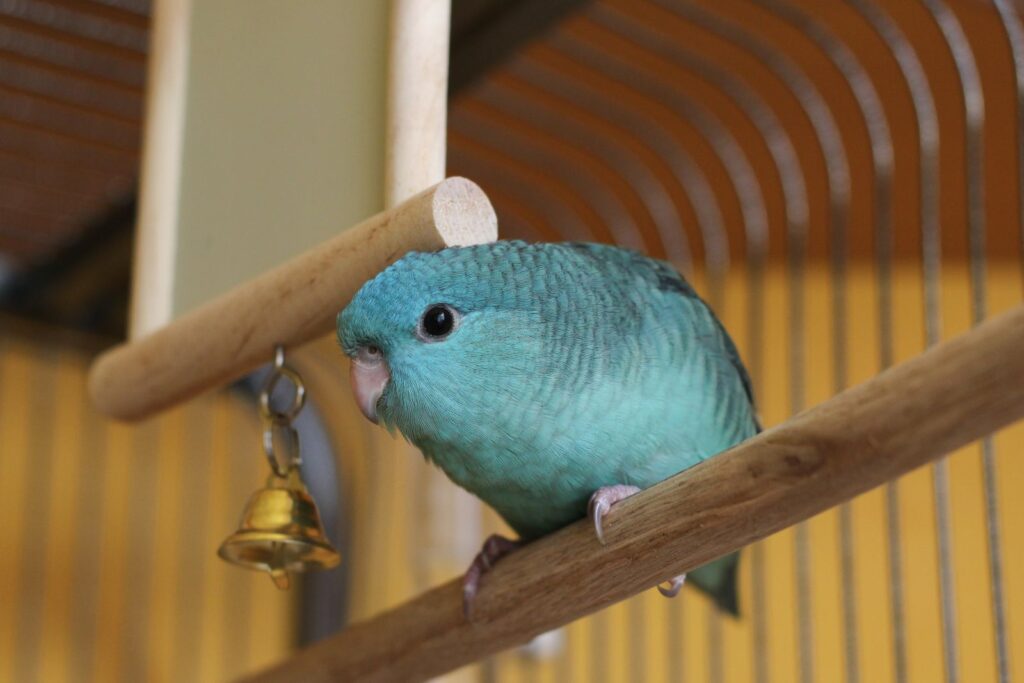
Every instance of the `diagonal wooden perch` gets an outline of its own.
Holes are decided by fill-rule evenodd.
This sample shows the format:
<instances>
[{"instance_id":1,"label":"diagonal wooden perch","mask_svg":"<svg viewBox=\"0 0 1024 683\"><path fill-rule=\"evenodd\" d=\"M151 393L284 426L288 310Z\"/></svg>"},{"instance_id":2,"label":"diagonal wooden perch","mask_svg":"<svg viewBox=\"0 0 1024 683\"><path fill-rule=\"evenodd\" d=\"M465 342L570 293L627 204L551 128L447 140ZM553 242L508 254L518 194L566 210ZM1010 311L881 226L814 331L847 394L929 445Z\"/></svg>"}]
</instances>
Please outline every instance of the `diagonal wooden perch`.
<instances>
[{"instance_id":1,"label":"diagonal wooden perch","mask_svg":"<svg viewBox=\"0 0 1024 683\"><path fill-rule=\"evenodd\" d=\"M833 398L723 454L628 499L615 507L605 526L607 546L599 546L588 523L577 523L506 557L484 579L471 622L462 619L460 582L454 580L386 613L356 625L305 650L289 661L253 677L251 681L372 681L419 680L444 673L586 615L825 510L1024 417L1024 307L1019 307Z\"/></svg>"},{"instance_id":2,"label":"diagonal wooden perch","mask_svg":"<svg viewBox=\"0 0 1024 683\"><path fill-rule=\"evenodd\" d=\"M485 243L497 239L497 218L484 192L468 179L452 177L367 220L282 265L239 286L147 336L107 351L94 362L88 383L93 401L100 413L122 419L140 419L211 388L228 383L267 362L277 344L294 347L331 332L337 314L365 282L409 251L432 251L451 246Z\"/></svg>"}]
</instances>

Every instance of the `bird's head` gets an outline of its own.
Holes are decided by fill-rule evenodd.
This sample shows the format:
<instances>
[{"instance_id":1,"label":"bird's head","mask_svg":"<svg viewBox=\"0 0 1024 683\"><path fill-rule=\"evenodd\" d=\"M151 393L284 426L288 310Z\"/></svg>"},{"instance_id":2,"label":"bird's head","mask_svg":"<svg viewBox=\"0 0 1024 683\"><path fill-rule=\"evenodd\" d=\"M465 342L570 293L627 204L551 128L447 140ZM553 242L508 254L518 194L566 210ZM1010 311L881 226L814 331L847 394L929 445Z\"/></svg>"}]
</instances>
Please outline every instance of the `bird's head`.
<instances>
[{"instance_id":1,"label":"bird's head","mask_svg":"<svg viewBox=\"0 0 1024 683\"><path fill-rule=\"evenodd\" d=\"M338 317L338 334L343 351L352 359L351 380L357 403L366 418L400 430L415 443L418 436L435 435L471 422L494 408L494 403L515 394L515 382L530 373L539 350L536 276L520 262L523 243L502 243L407 255L365 284Z\"/></svg>"}]
</instances>

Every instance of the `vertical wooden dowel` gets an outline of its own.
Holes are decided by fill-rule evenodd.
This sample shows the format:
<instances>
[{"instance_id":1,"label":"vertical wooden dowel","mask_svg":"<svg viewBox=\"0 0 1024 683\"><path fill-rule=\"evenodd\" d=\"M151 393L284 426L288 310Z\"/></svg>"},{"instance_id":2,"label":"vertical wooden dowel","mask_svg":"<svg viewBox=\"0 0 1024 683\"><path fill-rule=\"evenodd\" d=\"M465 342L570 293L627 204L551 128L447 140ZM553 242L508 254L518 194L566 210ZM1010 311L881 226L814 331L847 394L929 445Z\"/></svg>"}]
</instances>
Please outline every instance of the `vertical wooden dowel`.
<instances>
[{"instance_id":1,"label":"vertical wooden dowel","mask_svg":"<svg viewBox=\"0 0 1024 683\"><path fill-rule=\"evenodd\" d=\"M136 230L129 338L138 339L171 319L173 277L177 232L175 228L180 200L179 189L181 176L189 44L189 30L192 7L191 0L157 0L154 4L147 81L147 94L139 191L139 203Z\"/></svg>"},{"instance_id":2,"label":"vertical wooden dowel","mask_svg":"<svg viewBox=\"0 0 1024 683\"><path fill-rule=\"evenodd\" d=\"M450 0L392 0L390 25L385 182L385 208L390 207L443 180L445 174L446 154L447 92Z\"/></svg>"},{"instance_id":3,"label":"vertical wooden dowel","mask_svg":"<svg viewBox=\"0 0 1024 683\"><path fill-rule=\"evenodd\" d=\"M450 0L392 0L391 8L388 83L385 203L388 208L444 178L446 168L448 59L450 26ZM453 486L439 470L425 467L409 445L402 442L399 447L409 456L402 466L412 468L410 499L414 501L412 525L418 547L409 549L415 559L414 581L420 590L450 576L481 538L480 503L464 491Z\"/></svg>"}]
</instances>

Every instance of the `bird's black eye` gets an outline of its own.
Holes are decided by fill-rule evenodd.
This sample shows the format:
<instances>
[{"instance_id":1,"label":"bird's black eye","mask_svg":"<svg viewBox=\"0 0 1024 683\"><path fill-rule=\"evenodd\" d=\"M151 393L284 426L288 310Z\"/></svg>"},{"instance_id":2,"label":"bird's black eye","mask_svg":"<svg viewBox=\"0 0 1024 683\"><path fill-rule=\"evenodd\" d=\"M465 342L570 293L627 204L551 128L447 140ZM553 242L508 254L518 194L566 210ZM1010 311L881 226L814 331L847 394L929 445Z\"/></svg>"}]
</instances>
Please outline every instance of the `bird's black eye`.
<instances>
[{"instance_id":1,"label":"bird's black eye","mask_svg":"<svg viewBox=\"0 0 1024 683\"><path fill-rule=\"evenodd\" d=\"M456 321L456 313L449 307L445 305L433 305L424 314L420 322L420 328L422 336L426 338L436 340L444 337L450 333L453 329Z\"/></svg>"}]
</instances>

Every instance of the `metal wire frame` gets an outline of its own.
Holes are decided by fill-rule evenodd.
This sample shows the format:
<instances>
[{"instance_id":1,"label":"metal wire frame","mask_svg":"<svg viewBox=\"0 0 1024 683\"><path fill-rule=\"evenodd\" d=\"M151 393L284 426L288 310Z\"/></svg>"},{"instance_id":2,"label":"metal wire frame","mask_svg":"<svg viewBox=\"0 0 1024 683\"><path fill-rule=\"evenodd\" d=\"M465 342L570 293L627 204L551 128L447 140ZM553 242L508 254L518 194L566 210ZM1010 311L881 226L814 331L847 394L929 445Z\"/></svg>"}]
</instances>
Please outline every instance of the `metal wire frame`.
<instances>
[{"instance_id":1,"label":"metal wire frame","mask_svg":"<svg viewBox=\"0 0 1024 683\"><path fill-rule=\"evenodd\" d=\"M586 101L623 125L627 125L633 134L644 139L651 149L663 155L677 181L688 191L698 219L697 227L706 254L715 254L723 248L721 241L724 234L721 201L713 192L706 174L680 139L665 123L677 118L676 125L682 124L701 133L705 133L704 122L692 110L679 108L670 102L660 101L650 93L651 88L657 86L645 81L634 79L638 75L625 63L617 60L611 55L601 54L571 35L559 35L552 38L550 48L577 62L583 68L604 82L626 90L643 101L659 107L663 113L658 120L651 120L625 107L604 90L592 89L590 98ZM715 140L708 139L709 144L721 155ZM571 81L567 78L561 85L571 89ZM666 236L663 241L670 245L672 239ZM717 262L720 258L716 256L710 259Z\"/></svg>"},{"instance_id":2,"label":"metal wire frame","mask_svg":"<svg viewBox=\"0 0 1024 683\"><path fill-rule=\"evenodd\" d=\"M0 20L0 49L6 54L22 55L81 75L126 90L141 90L144 82L145 70L144 54L137 60L126 60L87 49L77 42L52 35L24 32Z\"/></svg>"},{"instance_id":3,"label":"metal wire frame","mask_svg":"<svg viewBox=\"0 0 1024 683\"><path fill-rule=\"evenodd\" d=\"M577 106L601 112L642 151L644 164L649 167L653 161L666 167L673 182L666 185L669 194L685 201L692 212L698 233L702 232L701 226L709 222L721 222L721 212L706 176L683 145L660 122L642 118L633 111L624 107L604 89L585 85L554 65L535 59L524 59L509 68L515 73L533 84L550 92L559 91L565 99ZM683 265L688 270L692 268L692 252L685 235L665 229L661 221L655 220L666 259ZM686 216L672 210L669 224L686 225ZM581 68L593 69L581 58L578 63ZM591 71L595 77L607 77L599 71ZM554 37L550 46L553 50L556 46L558 38ZM621 85L609 78L608 83ZM647 173L656 173L654 169L648 168ZM659 207L659 214L668 213Z\"/></svg>"},{"instance_id":4,"label":"metal wire frame","mask_svg":"<svg viewBox=\"0 0 1024 683\"><path fill-rule=\"evenodd\" d=\"M919 147L918 169L921 177L920 209L922 232L923 265L927 280L937 281L938 255L938 228L937 163L938 125L934 102L919 59L897 24L875 5L864 0L847 0L871 25L887 45L895 58L910 92L918 127ZM906 632L902 583L902 553L901 549L898 481L886 486L889 528L890 584L894 634L893 645L896 682L901 683L907 680ZM879 242L887 251L882 253L886 267L880 274L880 333L882 367L891 365L893 357L891 305L891 277L888 265L891 241ZM938 305L934 288L926 287L926 337L934 344L938 330Z\"/></svg>"},{"instance_id":5,"label":"metal wire frame","mask_svg":"<svg viewBox=\"0 0 1024 683\"><path fill-rule=\"evenodd\" d=\"M602 181L611 176L611 169L603 167L604 177L598 175L589 162L602 162L595 156L573 148L561 140L550 136L544 139L544 144L539 144L529 136L538 130L513 117L503 116L494 107L480 107L475 105L462 107L450 117L458 126L459 130L480 140L492 140L498 143L489 149L499 155L519 164L536 169L546 169L545 178L552 182L556 176L561 179L559 184L569 188L579 201L574 205L590 214L586 223L592 231L588 239L611 242L622 236L625 244L640 246L639 232L633 217L625 203Z\"/></svg>"},{"instance_id":6,"label":"metal wire frame","mask_svg":"<svg viewBox=\"0 0 1024 683\"><path fill-rule=\"evenodd\" d=\"M733 139L726 134L725 128L694 100L647 77L643 72L629 68L628 62L608 58L605 54L587 48L582 42L567 38L554 38L551 43L597 73L604 73L619 84L631 84L635 92L641 90L650 103L668 105L674 114L699 130L705 139L710 141L718 156L725 164L735 189L743 195L741 202L746 217L756 210L761 217L761 233L765 232L766 217L762 199L758 193L751 197L753 175ZM695 194L698 205L704 207L699 226L704 242L705 259L711 283L712 299L720 309L722 279L728 264L728 244L720 213L716 206L703 173L694 178L692 159L673 153L674 145L661 143L661 153L677 162L672 165L679 170L678 175ZM652 132L663 142L672 139L650 119L641 119L606 96L603 101L592 97L581 103L585 106L595 106L612 120L629 127L632 134L650 137ZM712 680L721 679L720 666L714 666L721 661L719 615L713 610L709 614L710 645L716 652L712 653ZM630 611L632 640L636 641L643 632L643 615L634 610ZM670 612L673 616L670 623L674 642L679 642L681 626L677 607ZM579 94L570 81L562 81L552 88L579 99ZM657 142L649 143L657 150Z\"/></svg>"},{"instance_id":7,"label":"metal wire frame","mask_svg":"<svg viewBox=\"0 0 1024 683\"><path fill-rule=\"evenodd\" d=\"M681 2L674 10L707 31L753 55L787 86L799 102L814 129L824 157L828 184L830 234L845 235L848 212L850 187L848 163L838 128L826 102L800 67L757 36L689 2ZM804 261L806 252L806 231L787 234L787 247L790 277L790 382L791 410L795 413L803 409L805 403L803 366L804 356L802 333L805 322L803 304ZM795 549L799 636L800 674L803 681L813 681L813 630L810 590L811 571L808 530L805 524L796 526Z\"/></svg>"},{"instance_id":8,"label":"metal wire frame","mask_svg":"<svg viewBox=\"0 0 1024 683\"><path fill-rule=\"evenodd\" d=\"M1019 44L1020 31L1019 28L1019 21L1012 11L1007 3L1000 0L995 0L996 6L1000 8L1001 15L1007 28L1008 38L1014 47L1013 51L1015 58L1019 58L1020 53ZM883 339L882 344L882 348L883 364L890 364L885 358L891 359L892 354L891 333L891 303L881 303L879 316L882 316L882 328L881 335ZM979 292L983 292L984 281L983 280L984 274L978 275L978 270L979 264L975 259L979 258L980 250L977 246L978 242L976 240L977 236L972 229L972 249L971 253L972 261L972 280L975 284L973 294L976 300L979 296ZM880 294L879 295L881 299L891 295L890 285L885 283L891 278L891 274L887 274L880 268L879 276L880 288ZM987 500L987 504L989 507L989 521L990 525L999 523L993 513L996 509L994 497L990 496ZM991 490L994 494L994 489L993 485L995 474L994 470L990 470L986 464L986 491ZM990 552L997 547L999 537L998 526L989 526L989 534L995 539L995 543L990 541ZM999 662L1001 674L1006 678L1007 663L1006 665L1007 655L1005 649L1001 649ZM994 577L993 580L993 599L996 606L1000 605L1001 601L997 596L1001 582ZM982 314L978 311L983 311L984 301L983 293L980 298L980 306L976 301L972 307L973 315L976 317ZM882 257L882 250L890 247L886 247L886 241L879 238L879 265L882 266L888 261ZM528 195L531 193L526 189L524 189L516 196L522 201L524 205L528 204ZM901 580L898 562L896 566L894 573L896 580L894 584L894 589L898 590ZM997 607L994 611L995 618L997 622L1005 617L1001 614L1001 610ZM1024 92L1021 88L1021 69L1018 68L1018 93ZM1004 638L1003 629L997 624L997 637L1001 639ZM994 460L988 456L992 454L986 452L985 457L986 462L991 461L994 465ZM934 183L925 188L926 193L933 187L938 187L938 183ZM1024 223L1022 223L1022 250L1024 250ZM999 572L997 564L993 563L992 568L993 572ZM1014 43L1013 35L1018 35L1018 42ZM930 297L936 295L936 292L925 294ZM885 212L879 212L875 215L883 216ZM997 645L1001 648L1005 648L1005 643ZM927 82L924 78L924 88L927 89ZM752 360L751 365L753 370L756 364ZM883 228L879 227L877 231L881 234ZM896 494L897 490L894 486L891 490ZM896 525L898 530L898 518L893 517L896 519ZM751 324L751 329L756 329L755 325ZM752 348L756 349L759 345L753 345ZM889 506L895 511L895 505ZM900 602L895 597L893 602ZM1017 116L1021 115L1019 108ZM929 325L933 325L930 318ZM538 206L531 203L529 206ZM918 112L919 119L922 115ZM1020 66L1020 61L1018 61L1018 67ZM913 52L912 47L908 48ZM708 69L704 69L706 74ZM558 205L563 205L558 201ZM836 338L841 339L841 335ZM926 214L923 210L922 215ZM980 282L981 287L977 286ZM813 38L813 35L808 35ZM920 63L918 67L920 70ZM538 211L541 209L534 209ZM898 542L896 546L898 549Z\"/></svg>"},{"instance_id":9,"label":"metal wire frame","mask_svg":"<svg viewBox=\"0 0 1024 683\"><path fill-rule=\"evenodd\" d=\"M27 60L17 58L0 49L0 63L4 72L4 86L22 92L36 94L52 102L75 108L103 119L137 126L141 117L141 102L138 94L129 94L117 88L89 81L44 64L34 64Z\"/></svg>"},{"instance_id":10,"label":"metal wire frame","mask_svg":"<svg viewBox=\"0 0 1024 683\"><path fill-rule=\"evenodd\" d=\"M891 240L891 186L893 167L893 149L891 135L879 95L862 64L849 48L823 25L797 8L776 0L760 0L771 10L790 23L816 43L842 75L857 101L870 141L873 172L872 195L873 212L880 248L879 257L887 279L890 266L889 244ZM839 508L846 679L850 683L860 681L857 636L857 606L853 575L853 522L851 504L847 503ZM847 386L846 363L846 235L830 234L833 320L833 386L837 393Z\"/></svg>"},{"instance_id":11,"label":"metal wire frame","mask_svg":"<svg viewBox=\"0 0 1024 683\"><path fill-rule=\"evenodd\" d=\"M508 174L498 179L492 166L483 158L478 157L471 149L460 149L457 153L452 151L455 145L449 144L449 156L454 156L459 173L468 177L473 177L482 185L499 182L486 192L493 202L501 206L502 225L512 234L518 235L523 239L537 241L559 241L574 228L573 221L579 222L578 231L584 232L585 228L577 215L569 211L563 203L547 204L537 200L537 193L531 193L528 184L514 174ZM563 217L557 223L565 233L554 227L558 216Z\"/></svg>"},{"instance_id":12,"label":"metal wire frame","mask_svg":"<svg viewBox=\"0 0 1024 683\"><path fill-rule=\"evenodd\" d=\"M961 84L963 110L966 125L967 191L967 222L969 242L969 261L972 290L972 318L975 325L983 321L987 314L985 275L985 252L984 169L981 137L985 118L985 105L979 74L970 44L958 19L942 0L923 0L939 26L953 56ZM982 440L982 454L986 502L989 563L996 637L997 665L1001 682L1009 679L1008 655L1005 634L1000 523L996 498L996 465L993 439L988 437ZM952 569L951 532L948 527L950 514L948 499L940 517L944 524L940 529L940 538L945 536L940 547L944 603L949 600L946 629L947 637L947 666L956 672L955 619ZM951 679L959 677L954 673Z\"/></svg>"},{"instance_id":13,"label":"metal wire frame","mask_svg":"<svg viewBox=\"0 0 1024 683\"><path fill-rule=\"evenodd\" d=\"M145 46L148 29L147 17L107 16L92 6L3 0L0 4L0 147L5 158L0 205L4 226L2 244L17 260L28 263L67 239L82 220L103 210L115 188L129 193L137 167L138 136L145 71Z\"/></svg>"},{"instance_id":14,"label":"metal wire frame","mask_svg":"<svg viewBox=\"0 0 1024 683\"><path fill-rule=\"evenodd\" d=\"M674 66L688 70L726 94L762 133L781 179L787 220L806 224L807 212L805 184L792 142L768 106L733 76L688 52L684 46L652 33L627 15L598 5L589 13L589 17L605 25L607 29L630 34L631 38L671 60ZM752 354L749 363L756 385L763 366L760 345L763 328L762 300L763 264L767 248L767 231L756 221L748 220L748 262L751 273L750 329ZM753 613L755 622L756 668L758 680L767 680L767 655L765 617L763 559L761 546L755 545L750 552L754 578ZM681 625L677 614L671 625L674 642L679 642ZM716 629L712 627L712 647L717 648ZM718 659L721 655L713 654L712 659Z\"/></svg>"},{"instance_id":15,"label":"metal wire frame","mask_svg":"<svg viewBox=\"0 0 1024 683\"><path fill-rule=\"evenodd\" d=\"M588 111L599 111L622 132L641 139L651 153L663 155L671 166L674 177L695 207L700 234L705 238L705 254L728 254L721 214L707 178L670 133L621 106L603 90L583 88L573 80L544 69L537 61L519 59L508 68L510 73L544 90L547 95L558 97L557 93L577 106L572 124L585 123ZM624 157L621 151L608 151L606 156L618 162L628 180L643 196L645 188L657 187L664 192L658 197L646 197L646 203L670 259L690 267L689 251L680 240L687 233L676 212L671 209L669 193L639 159ZM588 54L586 46L569 40L567 45L560 45L557 38L551 41L553 46L562 48L583 66L590 68L596 74L603 72L625 84L633 81L634 74L624 78L623 72L594 52ZM644 637L644 619L639 604L635 603L630 608L631 640L636 652ZM635 656L632 660L634 677L642 677L644 658ZM708 258L714 277L724 271L724 266L715 268L716 258ZM516 109L515 102L495 102L514 113ZM575 127L556 127L571 139ZM575 137L582 145L603 137ZM523 113L524 118L540 120L535 113ZM605 624L598 616L597 629ZM657 217L670 213L668 221ZM605 647L596 647L595 652L605 652ZM686 119L691 121L696 118L691 114Z\"/></svg>"},{"instance_id":16,"label":"metal wire frame","mask_svg":"<svg viewBox=\"0 0 1024 683\"><path fill-rule=\"evenodd\" d=\"M1010 661L1003 580L1003 559L1001 549L1001 527L998 509L996 459L991 440L987 438L983 455L984 483L989 540L989 560L993 613L997 652L997 669L1000 683L1010 683ZM1008 0L992 0L1004 28L1014 64L1015 82L1017 97L1017 159L1019 243L1022 283L1024 288L1024 28L1019 17L1010 6ZM984 309L976 305L975 317L984 317ZM979 296L979 287L975 284L975 296ZM983 307L985 299L981 295L980 300Z\"/></svg>"},{"instance_id":17,"label":"metal wire frame","mask_svg":"<svg viewBox=\"0 0 1024 683\"><path fill-rule=\"evenodd\" d=\"M582 213L571 202L563 200L557 188L548 183L535 183L532 179L539 171L513 163L505 164L498 168L505 158L501 152L484 146L458 131L449 130L448 151L450 165L464 173L478 179L481 184L488 188L489 195L493 196L496 188L512 198L514 202L511 206L507 203L501 204L503 212L516 211L517 207L528 216L543 216L542 222L532 224L532 229L541 231L550 242L566 238L580 240L591 238L591 232ZM575 194L570 196L579 199Z\"/></svg>"},{"instance_id":18,"label":"metal wire frame","mask_svg":"<svg viewBox=\"0 0 1024 683\"><path fill-rule=\"evenodd\" d=\"M464 126L459 120L459 127L449 131L449 145L453 158L465 154L471 155L482 163L501 168L501 177L510 176L523 183L538 183L539 192L523 195L524 201L528 201L539 210L545 210L549 201L552 206L561 208L551 210L552 220L558 219L561 234L573 239L594 240L599 238L592 227L592 220L601 219L596 207L588 205L585 192L590 189L588 179L569 181L555 174L540 170L519 156L513 156L505 146L486 144L478 138L479 126L468 120ZM452 118L458 120L454 113Z\"/></svg>"},{"instance_id":19,"label":"metal wire frame","mask_svg":"<svg viewBox=\"0 0 1024 683\"><path fill-rule=\"evenodd\" d=\"M684 192L700 217L703 206L711 195L702 195L694 201L689 192L708 190L708 183L701 173L696 175L699 190L690 190L689 186L667 187L649 165L655 146L647 140L627 111L617 109L613 100L594 96L567 79L525 60L518 60L507 69L526 88L534 88L543 98L549 98L561 106L570 107L574 115L570 122L559 115L559 110L551 111L519 92L513 93L507 88L489 100L510 112L536 121L565 136L568 141L580 145L593 138L593 150L619 169L627 181L638 188L638 194L652 220L657 233L645 235L646 248L664 258L668 256L671 243L676 258L687 254L689 250L679 248L683 219L673 199L673 193ZM596 118L591 112L595 101L606 116ZM717 207L713 202L709 210L703 213L713 215ZM674 156L672 147L667 147L668 156ZM687 169L696 169L691 158ZM630 145L618 143L623 136ZM609 127L614 134L606 135ZM666 143L663 136L658 142ZM652 125L652 131L660 132Z\"/></svg>"},{"instance_id":20,"label":"metal wire frame","mask_svg":"<svg viewBox=\"0 0 1024 683\"><path fill-rule=\"evenodd\" d=\"M121 54L133 61L144 63L147 44L147 22L135 26L122 22L114 23L105 18L90 14L83 14L59 5L23 2L16 0L0 0L0 11L5 17L29 22L86 41L91 46L103 52Z\"/></svg>"},{"instance_id":21,"label":"metal wire frame","mask_svg":"<svg viewBox=\"0 0 1024 683\"><path fill-rule=\"evenodd\" d=\"M952 514L950 496L948 459L936 463L933 470L934 476L935 506L939 559L943 637L943 652L946 680L950 683L959 680L959 648L956 630L956 596L954 575L951 520ZM959 48L959 28L949 14L948 8L932 0L923 0L929 11L939 25L943 35L953 54L964 87L968 84L963 81L963 54ZM925 287L936 292L932 295L938 301L940 282L937 277L926 278ZM969 206L968 213L969 228L973 234L975 228L973 208ZM968 104L968 140L972 137L971 127L975 124ZM941 333L939 329L933 329L934 338L929 335L928 344L936 343ZM973 177L969 182L969 205L976 187ZM941 248L939 236L935 235L937 252ZM974 160L969 152L969 166ZM977 170L969 170L969 177Z\"/></svg>"},{"instance_id":22,"label":"metal wire frame","mask_svg":"<svg viewBox=\"0 0 1024 683\"><path fill-rule=\"evenodd\" d=\"M10 666L15 680L34 680L38 678L42 624L42 611L36 601L41 601L40 574L32 569L44 566L47 553L47 544L54 541L46 535L51 491L49 482L54 476L54 430L48 427L49 414L57 390L57 366L60 355L54 347L46 347L40 355L44 362L43 366L33 379L33 390L26 399L30 402L29 422L31 432L37 435L34 446L39 452L25 478L24 487L34 495L32 515L28 515L21 531L22 539L40 541L24 543L19 563L15 564L18 574L9 580L11 585L23 587L15 594L10 596L10 603L7 608L24 615L16 632L14 651L19 653Z\"/></svg>"},{"instance_id":23,"label":"metal wire frame","mask_svg":"<svg viewBox=\"0 0 1024 683\"><path fill-rule=\"evenodd\" d=\"M627 83L648 102L661 104L694 127L708 142L714 151L717 160L724 168L731 182L731 188L739 204L746 234L762 235L767 232L767 215L763 200L748 160L734 138L710 110L695 99L667 85L664 79L637 68L621 57L605 54L574 41L571 47L574 57L587 60L596 68L612 75L621 82ZM721 306L721 289L722 279L729 265L729 239L719 210L717 220L701 222L701 233L704 249L704 261L711 284L711 300ZM628 38L630 34L620 26L616 29Z\"/></svg>"},{"instance_id":24,"label":"metal wire frame","mask_svg":"<svg viewBox=\"0 0 1024 683\"><path fill-rule=\"evenodd\" d=\"M889 366L893 360L892 281L892 185L893 151L885 115L873 86L863 67L837 36L831 35L825 22L819 22L787 0L761 0L760 4L779 18L800 28L841 74L856 99L867 128L871 146L873 214L875 218L880 358L882 366ZM898 24L882 9L866 0L847 0L850 6L890 49L909 92L918 129L917 164L922 186L919 199L922 230L922 261L924 265L925 333L929 343L937 339L941 325L939 302L940 233L938 223L938 122L929 82L913 45L907 40ZM894 668L897 681L906 680L906 630L904 615L898 484L888 487L886 502L889 518L890 575L892 586L891 602L894 632ZM994 606L993 613L997 635L998 663L1001 680L1006 680L1008 670L1000 580L998 509L994 496L994 454L983 445L990 560ZM843 341L845 334L842 294L845 288L843 241L834 228L835 201L830 206L828 233L832 242L834 314L832 324L837 343L832 360L837 389L846 384ZM971 251L972 318L977 319L984 315L984 232L969 228ZM847 679L855 680L859 677L857 644L855 640L856 596L848 591L843 599L846 634ZM1018 97L1024 105L1024 82L1021 78L1020 22L1007 3L997 3L993 7L999 11L1017 64ZM587 19L599 24L602 14L607 18L607 28L621 34L628 32L630 18L621 3L598 3L588 12ZM648 31L642 45L660 56L671 55L672 61L691 59L700 63L700 56L687 54L687 45L662 46L652 43L650 37L658 34L649 26L638 26L637 32ZM850 551L851 522L845 510L839 514L844 576L851 576ZM956 643L949 638L947 627L944 639L953 646L947 648L946 676L956 676ZM688 68L705 78L717 68L710 60ZM800 210L809 211L806 195L801 206L790 202L792 195L785 192L788 207L795 208L787 216L787 221ZM945 624L953 623L949 613L953 601L947 595ZM678 9L656 2L666 15ZM1024 167L1024 147L1018 139L1018 155ZM757 671L764 673L767 669L759 653ZM763 189L768 187L769 177L755 179ZM1024 225L1021 221L1021 250L1024 254ZM840 131L832 130L843 153ZM823 159L835 162L839 157L825 153ZM816 130L819 145L825 146L823 136ZM1024 123L1020 107L1017 112L1019 120ZM755 606L758 602L758 590L755 584ZM808 675L808 668L802 664L803 675ZM830 194L834 200L834 187L830 184ZM941 485L936 498L942 499ZM803 234L808 228L805 217ZM796 162L797 178L801 171ZM1014 44L1014 30L1019 41ZM736 77L726 73L726 79Z\"/></svg>"},{"instance_id":25,"label":"metal wire frame","mask_svg":"<svg viewBox=\"0 0 1024 683\"><path fill-rule=\"evenodd\" d=\"M688 52L685 47L654 33L628 16L599 5L588 14L591 19L606 22L609 27L629 36L638 43L646 45L681 67L693 72L731 99L752 121L769 149L782 183L787 223L796 222L805 226L808 214L805 185L792 143L771 109L733 75ZM750 271L752 303L748 309L752 356L748 359L755 385L762 372L763 362L760 352L760 340L763 328L762 301L763 262L767 251L767 231L762 232L757 224L747 220L747 264ZM756 544L749 550L754 583L752 611L754 620L755 668L757 680L767 680L767 657L763 569L764 563L761 546ZM719 629L710 623L711 660L716 663L720 661ZM674 643L681 639L681 628L677 618L671 622ZM721 669L716 666L712 673Z\"/></svg>"},{"instance_id":26,"label":"metal wire frame","mask_svg":"<svg viewBox=\"0 0 1024 683\"><path fill-rule=\"evenodd\" d=\"M732 100L734 105L748 117L760 132L774 161L783 186L787 215L805 225L807 215L805 186L792 142L770 108L734 76L689 52L686 47L673 42L611 6L596 5L588 14L589 19L609 30L614 30L638 44L643 44L672 66L691 72ZM767 211L749 160L736 141L711 112L679 91L667 88L664 82L652 83L649 94L678 104L676 111L683 115L700 115L702 120L693 122L708 132L709 138L719 151L719 157L728 168L742 206L748 259L762 259L767 249ZM631 69L629 78L639 78L640 72ZM602 62L603 67L611 66L611 62ZM722 237L713 241L724 242Z\"/></svg>"}]
</instances>

